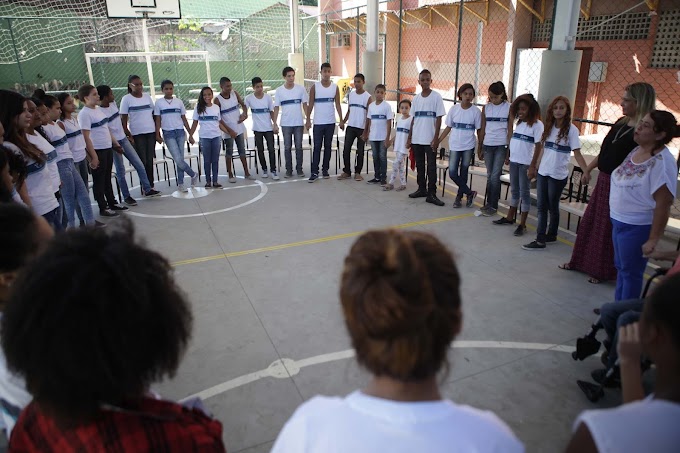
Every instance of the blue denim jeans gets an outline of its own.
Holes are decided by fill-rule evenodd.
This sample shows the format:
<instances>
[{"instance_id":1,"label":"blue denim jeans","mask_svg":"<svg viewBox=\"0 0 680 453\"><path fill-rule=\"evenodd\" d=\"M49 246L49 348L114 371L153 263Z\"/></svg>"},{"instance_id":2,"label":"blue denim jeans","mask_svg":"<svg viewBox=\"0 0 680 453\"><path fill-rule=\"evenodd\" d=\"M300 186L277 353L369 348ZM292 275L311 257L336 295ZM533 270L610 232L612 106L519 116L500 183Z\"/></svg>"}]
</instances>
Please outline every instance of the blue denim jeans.
<instances>
[{"instance_id":1,"label":"blue denim jeans","mask_svg":"<svg viewBox=\"0 0 680 453\"><path fill-rule=\"evenodd\" d=\"M529 165L510 162L510 169L509 173L510 177L511 193L510 207L519 207L519 212L529 212L531 204L530 187L530 183L527 172Z\"/></svg>"},{"instance_id":2,"label":"blue denim jeans","mask_svg":"<svg viewBox=\"0 0 680 453\"><path fill-rule=\"evenodd\" d=\"M474 151L474 149L461 151L450 151L449 162L449 175L452 181L458 186L457 199L461 198L465 195L469 195L471 191L467 184L468 178L468 172Z\"/></svg>"},{"instance_id":3,"label":"blue denim jeans","mask_svg":"<svg viewBox=\"0 0 680 453\"><path fill-rule=\"evenodd\" d=\"M304 128L303 126L283 126L281 127L284 143L284 149L285 167L287 172L292 172L292 146L294 141L296 152L296 172L302 172L303 162L303 150L302 143Z\"/></svg>"},{"instance_id":4,"label":"blue denim jeans","mask_svg":"<svg viewBox=\"0 0 680 453\"><path fill-rule=\"evenodd\" d=\"M648 240L652 225L631 225L612 219L612 236L614 248L614 262L617 273L615 296L616 301L639 298L643 287L643 276L648 260L642 253L642 245Z\"/></svg>"},{"instance_id":5,"label":"blue denim jeans","mask_svg":"<svg viewBox=\"0 0 680 453\"><path fill-rule=\"evenodd\" d=\"M84 218L83 222L88 225L94 224L94 217L87 188L77 170L72 159L64 159L57 162L60 177L62 184L60 190L63 202L66 220L66 224L62 224L63 228L76 226L76 216L75 212L78 205Z\"/></svg>"},{"instance_id":6,"label":"blue denim jeans","mask_svg":"<svg viewBox=\"0 0 680 453\"><path fill-rule=\"evenodd\" d=\"M487 199L486 206L494 209L498 209L498 202L500 198L501 186L500 178L507 153L507 146L491 146L483 145L484 159L486 163L487 173Z\"/></svg>"},{"instance_id":7,"label":"blue denim jeans","mask_svg":"<svg viewBox=\"0 0 680 453\"><path fill-rule=\"evenodd\" d=\"M217 183L219 174L219 159L221 143L221 137L215 137L213 138L200 138L199 142L204 162L204 169L206 177L206 182Z\"/></svg>"},{"instance_id":8,"label":"blue denim jeans","mask_svg":"<svg viewBox=\"0 0 680 453\"><path fill-rule=\"evenodd\" d=\"M559 225L560 214L559 209L560 200L562 192L567 183L568 177L562 180L558 180L551 177L538 174L537 179L537 209L538 213L537 228L537 242L545 243L547 237L556 237ZM548 214L550 222L548 226Z\"/></svg>"},{"instance_id":9,"label":"blue denim jeans","mask_svg":"<svg viewBox=\"0 0 680 453\"><path fill-rule=\"evenodd\" d=\"M43 217L52 228L56 232L63 231L61 218L62 216L62 212L61 207L58 207L53 210L42 215Z\"/></svg>"},{"instance_id":10,"label":"blue denim jeans","mask_svg":"<svg viewBox=\"0 0 680 453\"><path fill-rule=\"evenodd\" d=\"M82 159L84 160L78 162L74 162L75 167L77 171L84 183L85 187L89 195L89 174L88 163L87 159ZM85 221L83 215L81 211L80 204L76 204L76 214L80 222L80 225L85 225Z\"/></svg>"},{"instance_id":11,"label":"blue denim jeans","mask_svg":"<svg viewBox=\"0 0 680 453\"><path fill-rule=\"evenodd\" d=\"M372 154L373 160L375 179L378 179L380 181L386 181L387 163L387 150L385 146L385 140L379 141L371 141Z\"/></svg>"},{"instance_id":12,"label":"blue denim jeans","mask_svg":"<svg viewBox=\"0 0 680 453\"><path fill-rule=\"evenodd\" d=\"M125 164L123 158L124 155L136 171L139 177L143 192L145 193L151 190L151 186L145 167L135 149L128 140L126 137L118 141L124 151L122 155L114 150L113 154L113 158L117 180L124 199L130 197L130 194L128 186L126 182Z\"/></svg>"},{"instance_id":13,"label":"blue denim jeans","mask_svg":"<svg viewBox=\"0 0 680 453\"><path fill-rule=\"evenodd\" d=\"M184 160L184 147L186 140L186 135L183 129L179 129L177 130L163 130L163 140L175 164L177 171L177 184L183 184L185 171L190 177L195 177L195 173L191 168Z\"/></svg>"},{"instance_id":14,"label":"blue denim jeans","mask_svg":"<svg viewBox=\"0 0 680 453\"><path fill-rule=\"evenodd\" d=\"M639 320L643 307L644 299L632 299L630 300L623 300L616 302L603 304L601 308L600 319L606 333L612 343L608 356L608 368L613 367L618 357L617 351L618 333L620 327L630 324Z\"/></svg>"},{"instance_id":15,"label":"blue denim jeans","mask_svg":"<svg viewBox=\"0 0 680 453\"><path fill-rule=\"evenodd\" d=\"M324 175L328 174L331 154L332 140L335 129L335 124L313 125L313 127L313 139L314 143L313 154L313 160L311 170L312 175L318 175L321 155L321 149L323 144L324 150L322 172Z\"/></svg>"},{"instance_id":16,"label":"blue denim jeans","mask_svg":"<svg viewBox=\"0 0 680 453\"><path fill-rule=\"evenodd\" d=\"M233 155L233 151L234 143L236 143L238 154L241 157L245 157L246 152L245 139L245 134L243 133L234 138L228 137L223 139L224 141L226 156L230 157Z\"/></svg>"}]
</instances>

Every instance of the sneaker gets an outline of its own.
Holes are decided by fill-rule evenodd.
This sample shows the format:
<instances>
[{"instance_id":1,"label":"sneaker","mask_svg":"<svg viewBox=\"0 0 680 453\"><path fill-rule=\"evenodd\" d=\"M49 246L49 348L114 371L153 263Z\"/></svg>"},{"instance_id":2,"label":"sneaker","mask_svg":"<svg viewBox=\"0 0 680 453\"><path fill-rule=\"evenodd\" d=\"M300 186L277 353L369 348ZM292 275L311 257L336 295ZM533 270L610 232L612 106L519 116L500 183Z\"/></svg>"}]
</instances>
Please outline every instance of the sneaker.
<instances>
[{"instance_id":1,"label":"sneaker","mask_svg":"<svg viewBox=\"0 0 680 453\"><path fill-rule=\"evenodd\" d=\"M269 177L268 173L266 169L263 169L262 179L263 178L267 178Z\"/></svg>"},{"instance_id":2,"label":"sneaker","mask_svg":"<svg viewBox=\"0 0 680 453\"><path fill-rule=\"evenodd\" d=\"M329 179L330 177L331 176L327 173L323 173L323 176L322 174L323 179Z\"/></svg>"},{"instance_id":3,"label":"sneaker","mask_svg":"<svg viewBox=\"0 0 680 453\"><path fill-rule=\"evenodd\" d=\"M337 180L343 180L351 178L351 175L344 172L337 177Z\"/></svg>"},{"instance_id":4,"label":"sneaker","mask_svg":"<svg viewBox=\"0 0 680 453\"><path fill-rule=\"evenodd\" d=\"M277 173L276 171L272 171L271 173L273 181L274 180L280 180L280 178Z\"/></svg>"},{"instance_id":5,"label":"sneaker","mask_svg":"<svg viewBox=\"0 0 680 453\"><path fill-rule=\"evenodd\" d=\"M297 171L297 176L300 177L305 177L305 173L301 170L299 171Z\"/></svg>"},{"instance_id":6,"label":"sneaker","mask_svg":"<svg viewBox=\"0 0 680 453\"><path fill-rule=\"evenodd\" d=\"M129 209L127 207L120 204L115 204L112 206L110 206L110 210L117 211L125 211Z\"/></svg>"},{"instance_id":7,"label":"sneaker","mask_svg":"<svg viewBox=\"0 0 680 453\"><path fill-rule=\"evenodd\" d=\"M471 193L467 195L466 206L467 208L471 208L473 204L474 200L477 195L477 191L471 191Z\"/></svg>"},{"instance_id":8,"label":"sneaker","mask_svg":"<svg viewBox=\"0 0 680 453\"><path fill-rule=\"evenodd\" d=\"M438 198L435 194L429 194L431 195L427 195L426 202L429 203L433 204L437 206L444 206L445 204L444 202L439 199Z\"/></svg>"},{"instance_id":9,"label":"sneaker","mask_svg":"<svg viewBox=\"0 0 680 453\"><path fill-rule=\"evenodd\" d=\"M394 185L392 184L386 184L383 189L385 191L389 191L394 189Z\"/></svg>"},{"instance_id":10,"label":"sneaker","mask_svg":"<svg viewBox=\"0 0 680 453\"><path fill-rule=\"evenodd\" d=\"M523 236L526 231L526 227L521 225L518 225L513 234L515 235L513 236Z\"/></svg>"},{"instance_id":11,"label":"sneaker","mask_svg":"<svg viewBox=\"0 0 680 453\"><path fill-rule=\"evenodd\" d=\"M522 249L531 251L544 249L546 248L546 244L545 243L541 243L535 240L528 244L522 245Z\"/></svg>"},{"instance_id":12,"label":"sneaker","mask_svg":"<svg viewBox=\"0 0 680 453\"><path fill-rule=\"evenodd\" d=\"M318 179L318 175L314 174L312 174L309 179L308 181L309 183L313 183Z\"/></svg>"},{"instance_id":13,"label":"sneaker","mask_svg":"<svg viewBox=\"0 0 680 453\"><path fill-rule=\"evenodd\" d=\"M191 186L193 187L197 185L199 181L199 177L198 173L194 173L196 174L192 177L191 178Z\"/></svg>"},{"instance_id":14,"label":"sneaker","mask_svg":"<svg viewBox=\"0 0 680 453\"><path fill-rule=\"evenodd\" d=\"M150 190L143 195L148 198L161 196L162 193L160 191L153 189Z\"/></svg>"},{"instance_id":15,"label":"sneaker","mask_svg":"<svg viewBox=\"0 0 680 453\"><path fill-rule=\"evenodd\" d=\"M212 184L209 182L208 181L205 185L206 190L207 189L212 188Z\"/></svg>"},{"instance_id":16,"label":"sneaker","mask_svg":"<svg viewBox=\"0 0 680 453\"><path fill-rule=\"evenodd\" d=\"M232 183L236 183L237 181L235 177L234 176L230 176L228 179L229 182Z\"/></svg>"},{"instance_id":17,"label":"sneaker","mask_svg":"<svg viewBox=\"0 0 680 453\"><path fill-rule=\"evenodd\" d=\"M428 193L424 190L418 189L418 190L408 195L410 199L411 198L416 198L427 197Z\"/></svg>"},{"instance_id":18,"label":"sneaker","mask_svg":"<svg viewBox=\"0 0 680 453\"><path fill-rule=\"evenodd\" d=\"M246 178L248 180L255 180L257 179L254 175L250 174L251 175L247 175Z\"/></svg>"},{"instance_id":19,"label":"sneaker","mask_svg":"<svg viewBox=\"0 0 680 453\"><path fill-rule=\"evenodd\" d=\"M380 180L376 178L374 178L366 182L369 184L379 184L380 182Z\"/></svg>"},{"instance_id":20,"label":"sneaker","mask_svg":"<svg viewBox=\"0 0 680 453\"><path fill-rule=\"evenodd\" d=\"M360 173L356 173L354 179L356 181L363 181L364 179L361 175Z\"/></svg>"},{"instance_id":21,"label":"sneaker","mask_svg":"<svg viewBox=\"0 0 680 453\"><path fill-rule=\"evenodd\" d=\"M291 178L293 176L292 171L289 171L287 170L284 176L284 178Z\"/></svg>"},{"instance_id":22,"label":"sneaker","mask_svg":"<svg viewBox=\"0 0 680 453\"><path fill-rule=\"evenodd\" d=\"M406 187L407 186L403 185L395 189L397 191L402 191L406 189Z\"/></svg>"},{"instance_id":23,"label":"sneaker","mask_svg":"<svg viewBox=\"0 0 680 453\"><path fill-rule=\"evenodd\" d=\"M453 208L460 208L462 207L462 203L461 199L457 198L456 198L453 204Z\"/></svg>"},{"instance_id":24,"label":"sneaker","mask_svg":"<svg viewBox=\"0 0 680 453\"><path fill-rule=\"evenodd\" d=\"M222 189L223 187L222 185L217 182L214 182L212 185L213 188L218 189Z\"/></svg>"},{"instance_id":25,"label":"sneaker","mask_svg":"<svg viewBox=\"0 0 680 453\"><path fill-rule=\"evenodd\" d=\"M498 225L510 225L515 224L515 221L514 220L510 220L505 217L502 217L502 218L492 221L493 224Z\"/></svg>"},{"instance_id":26,"label":"sneaker","mask_svg":"<svg viewBox=\"0 0 680 453\"><path fill-rule=\"evenodd\" d=\"M130 196L129 196L124 199L124 203L129 206L137 206L138 204L136 200Z\"/></svg>"},{"instance_id":27,"label":"sneaker","mask_svg":"<svg viewBox=\"0 0 680 453\"><path fill-rule=\"evenodd\" d=\"M112 210L108 209L100 209L100 216L105 217L114 217L118 216L118 213Z\"/></svg>"},{"instance_id":28,"label":"sneaker","mask_svg":"<svg viewBox=\"0 0 680 453\"><path fill-rule=\"evenodd\" d=\"M178 191L182 193L184 193L188 192L188 190L183 184L179 184L178 187Z\"/></svg>"},{"instance_id":29,"label":"sneaker","mask_svg":"<svg viewBox=\"0 0 680 453\"><path fill-rule=\"evenodd\" d=\"M386 180L381 180L380 183L380 185L384 187L387 183Z\"/></svg>"},{"instance_id":30,"label":"sneaker","mask_svg":"<svg viewBox=\"0 0 680 453\"><path fill-rule=\"evenodd\" d=\"M545 243L548 244L553 244L557 242L557 236L546 236Z\"/></svg>"},{"instance_id":31,"label":"sneaker","mask_svg":"<svg viewBox=\"0 0 680 453\"><path fill-rule=\"evenodd\" d=\"M495 215L497 212L497 210L493 208L487 207L485 207L481 209L482 216L490 217Z\"/></svg>"}]
</instances>

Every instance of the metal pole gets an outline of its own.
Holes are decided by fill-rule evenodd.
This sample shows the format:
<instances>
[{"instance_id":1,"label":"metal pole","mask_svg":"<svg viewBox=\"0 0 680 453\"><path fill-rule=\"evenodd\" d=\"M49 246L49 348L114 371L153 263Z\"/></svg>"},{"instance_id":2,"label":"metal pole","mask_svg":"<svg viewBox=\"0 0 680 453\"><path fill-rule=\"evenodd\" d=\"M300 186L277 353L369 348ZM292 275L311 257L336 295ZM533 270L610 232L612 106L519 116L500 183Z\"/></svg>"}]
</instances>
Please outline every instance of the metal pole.
<instances>
[{"instance_id":1,"label":"metal pole","mask_svg":"<svg viewBox=\"0 0 680 453\"><path fill-rule=\"evenodd\" d=\"M302 44L300 46L304 64L303 69L303 81L306 76L306 61L307 61L305 57L305 46L306 45ZM304 18L301 22L300 20L300 26L301 36L306 36L304 30ZM304 82L303 85L304 87Z\"/></svg>"},{"instance_id":2,"label":"metal pole","mask_svg":"<svg viewBox=\"0 0 680 453\"><path fill-rule=\"evenodd\" d=\"M355 73L361 72L360 63L360 41L361 43L360 34L360 10L358 6L356 9L356 28L355 32L356 48Z\"/></svg>"},{"instance_id":3,"label":"metal pole","mask_svg":"<svg viewBox=\"0 0 680 453\"><path fill-rule=\"evenodd\" d=\"M330 64L330 40L329 36L327 32L329 28L328 23L328 14L325 15L324 30L326 49L326 62Z\"/></svg>"},{"instance_id":4,"label":"metal pole","mask_svg":"<svg viewBox=\"0 0 680 453\"><path fill-rule=\"evenodd\" d=\"M464 0L460 0L458 13L459 17L458 30L458 45L456 59L455 84L454 84L456 91L458 90L459 76L460 59L462 36L463 16Z\"/></svg>"},{"instance_id":5,"label":"metal pole","mask_svg":"<svg viewBox=\"0 0 680 453\"><path fill-rule=\"evenodd\" d=\"M153 71L150 54L145 56L148 75L149 77L149 89L152 99L155 99L155 84L153 75ZM147 24L147 18L142 19L142 29L143 35L144 51L148 53L150 52L150 48L149 44Z\"/></svg>"},{"instance_id":6,"label":"metal pole","mask_svg":"<svg viewBox=\"0 0 680 453\"><path fill-rule=\"evenodd\" d=\"M245 94L246 81L245 68L244 52L243 37L243 33L242 20L239 20L240 45L241 62L242 74L242 93Z\"/></svg>"},{"instance_id":7,"label":"metal pole","mask_svg":"<svg viewBox=\"0 0 680 453\"><path fill-rule=\"evenodd\" d=\"M300 40L299 27L299 9L298 0L290 0L290 9L291 31L291 52L295 54L298 50Z\"/></svg>"},{"instance_id":8,"label":"metal pole","mask_svg":"<svg viewBox=\"0 0 680 453\"><path fill-rule=\"evenodd\" d=\"M479 96L480 70L481 66L482 50L483 28L485 24L481 21L478 22L477 35L476 58L475 67L474 84L477 95L475 102Z\"/></svg>"},{"instance_id":9,"label":"metal pole","mask_svg":"<svg viewBox=\"0 0 680 453\"><path fill-rule=\"evenodd\" d=\"M401 71L401 58L402 42L402 38L403 4L403 0L399 0L399 22L398 45L397 72L397 90L401 92L401 79L400 75ZM397 100L400 101L401 99L401 93L398 93Z\"/></svg>"},{"instance_id":10,"label":"metal pole","mask_svg":"<svg viewBox=\"0 0 680 453\"><path fill-rule=\"evenodd\" d=\"M366 30L366 51L371 52L378 52L378 44L379 36L378 38L379 22L379 7L378 0L368 0L367 3Z\"/></svg>"},{"instance_id":11,"label":"metal pole","mask_svg":"<svg viewBox=\"0 0 680 453\"><path fill-rule=\"evenodd\" d=\"M15 56L16 59L22 86L26 83L21 65L20 61L20 57L17 49L12 28L12 24L11 19L7 19L8 26Z\"/></svg>"}]
</instances>

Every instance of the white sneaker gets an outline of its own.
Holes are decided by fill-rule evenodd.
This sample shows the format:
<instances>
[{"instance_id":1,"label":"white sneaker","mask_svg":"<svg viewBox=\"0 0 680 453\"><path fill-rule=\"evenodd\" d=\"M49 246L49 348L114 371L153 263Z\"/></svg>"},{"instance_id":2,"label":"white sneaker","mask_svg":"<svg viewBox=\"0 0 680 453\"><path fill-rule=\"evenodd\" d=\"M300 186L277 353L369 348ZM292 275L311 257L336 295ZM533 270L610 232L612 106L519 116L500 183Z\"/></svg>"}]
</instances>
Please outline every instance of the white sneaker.
<instances>
[{"instance_id":1,"label":"white sneaker","mask_svg":"<svg viewBox=\"0 0 680 453\"><path fill-rule=\"evenodd\" d=\"M272 171L272 179L275 180L279 180L280 178L277 173L276 171Z\"/></svg>"},{"instance_id":2,"label":"white sneaker","mask_svg":"<svg viewBox=\"0 0 680 453\"><path fill-rule=\"evenodd\" d=\"M191 178L191 185L192 187L197 185L199 180L199 176L198 173L194 173L196 174L192 177Z\"/></svg>"},{"instance_id":3,"label":"white sneaker","mask_svg":"<svg viewBox=\"0 0 680 453\"><path fill-rule=\"evenodd\" d=\"M231 183L236 183L236 181L237 181L235 177L231 176L233 177L229 177L228 181Z\"/></svg>"},{"instance_id":4,"label":"white sneaker","mask_svg":"<svg viewBox=\"0 0 680 453\"><path fill-rule=\"evenodd\" d=\"M268 177L268 172L263 170L262 178L268 178L269 176Z\"/></svg>"},{"instance_id":5,"label":"white sneaker","mask_svg":"<svg viewBox=\"0 0 680 453\"><path fill-rule=\"evenodd\" d=\"M252 175L249 175L245 178L248 180L255 180L257 179L254 175L250 174Z\"/></svg>"},{"instance_id":6,"label":"white sneaker","mask_svg":"<svg viewBox=\"0 0 680 453\"><path fill-rule=\"evenodd\" d=\"M183 184L179 184L178 187L179 192L184 193L188 192L188 190Z\"/></svg>"}]
</instances>

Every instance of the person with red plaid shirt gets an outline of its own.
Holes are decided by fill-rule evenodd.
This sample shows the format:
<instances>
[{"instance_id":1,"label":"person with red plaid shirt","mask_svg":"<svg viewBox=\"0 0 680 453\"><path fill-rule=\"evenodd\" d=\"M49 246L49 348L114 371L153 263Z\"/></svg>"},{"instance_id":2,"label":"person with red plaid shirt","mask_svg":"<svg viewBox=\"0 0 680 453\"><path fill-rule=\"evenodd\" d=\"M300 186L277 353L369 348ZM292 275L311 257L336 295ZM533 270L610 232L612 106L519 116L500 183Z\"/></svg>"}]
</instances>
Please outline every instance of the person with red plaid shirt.
<instances>
[{"instance_id":1,"label":"person with red plaid shirt","mask_svg":"<svg viewBox=\"0 0 680 453\"><path fill-rule=\"evenodd\" d=\"M105 229L87 229L71 230L56 238L42 255L33 261L31 271L20 274L13 286L12 294L5 308L0 327L2 344L9 369L24 379L33 400L21 413L10 438L9 452L183 452L226 452L222 439L222 425L194 405L184 405L155 398L149 390L152 383L174 375L191 334L192 315L186 298L173 279L169 262L159 254L135 243L132 223L125 221Z\"/></svg>"}]
</instances>

